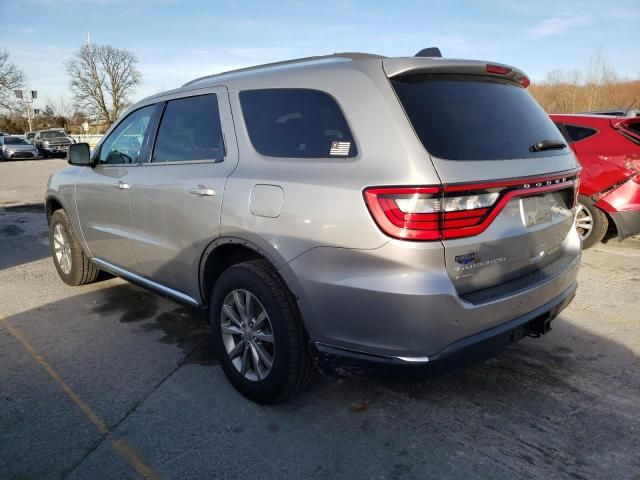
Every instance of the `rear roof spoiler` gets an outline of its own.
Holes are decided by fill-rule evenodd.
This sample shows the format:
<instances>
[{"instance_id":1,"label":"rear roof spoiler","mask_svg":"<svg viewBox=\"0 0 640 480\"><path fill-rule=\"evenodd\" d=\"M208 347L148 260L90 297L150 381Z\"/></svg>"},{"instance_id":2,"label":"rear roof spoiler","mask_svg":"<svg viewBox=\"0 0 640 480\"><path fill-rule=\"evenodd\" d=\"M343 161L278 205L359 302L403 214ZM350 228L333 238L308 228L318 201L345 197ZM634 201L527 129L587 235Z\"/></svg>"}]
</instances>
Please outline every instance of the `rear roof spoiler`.
<instances>
[{"instance_id":1,"label":"rear roof spoiler","mask_svg":"<svg viewBox=\"0 0 640 480\"><path fill-rule=\"evenodd\" d=\"M514 67L508 65L491 62L456 59L452 59L437 57L404 57L400 58L385 58L382 60L384 72L390 78L406 75L433 73L463 74L472 75L494 76L511 80L525 87L526 88L530 83L528 78L524 72Z\"/></svg>"},{"instance_id":2,"label":"rear roof spoiler","mask_svg":"<svg viewBox=\"0 0 640 480\"><path fill-rule=\"evenodd\" d=\"M640 124L640 117L618 117L610 120L610 122L612 127L616 129L621 131L628 136L633 138L636 142L640 141L640 132L629 128L629 124Z\"/></svg>"}]
</instances>

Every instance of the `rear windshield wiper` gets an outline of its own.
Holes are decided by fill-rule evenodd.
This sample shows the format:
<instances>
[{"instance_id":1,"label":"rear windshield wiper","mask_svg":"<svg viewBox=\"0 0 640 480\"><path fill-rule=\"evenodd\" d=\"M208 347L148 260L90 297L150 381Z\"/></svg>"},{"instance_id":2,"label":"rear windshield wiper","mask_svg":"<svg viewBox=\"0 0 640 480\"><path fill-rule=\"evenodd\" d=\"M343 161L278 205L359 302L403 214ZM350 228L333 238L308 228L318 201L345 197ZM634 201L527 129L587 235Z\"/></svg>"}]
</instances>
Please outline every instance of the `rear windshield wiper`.
<instances>
[{"instance_id":1,"label":"rear windshield wiper","mask_svg":"<svg viewBox=\"0 0 640 480\"><path fill-rule=\"evenodd\" d=\"M566 144L560 141L556 140L542 140L529 147L530 152L538 152L555 149L562 149L566 148Z\"/></svg>"}]
</instances>

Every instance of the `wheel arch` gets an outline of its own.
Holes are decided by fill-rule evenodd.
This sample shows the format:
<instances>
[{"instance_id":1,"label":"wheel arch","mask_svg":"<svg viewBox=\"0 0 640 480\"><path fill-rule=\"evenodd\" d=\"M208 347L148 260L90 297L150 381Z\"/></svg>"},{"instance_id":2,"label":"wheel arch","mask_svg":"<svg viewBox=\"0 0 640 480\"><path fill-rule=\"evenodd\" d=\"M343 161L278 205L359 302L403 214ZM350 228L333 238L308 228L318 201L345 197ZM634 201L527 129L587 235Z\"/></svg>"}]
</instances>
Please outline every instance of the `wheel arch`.
<instances>
[{"instance_id":1,"label":"wheel arch","mask_svg":"<svg viewBox=\"0 0 640 480\"><path fill-rule=\"evenodd\" d=\"M50 194L46 197L45 204L45 208L47 223L49 223L52 215L54 211L61 209L67 211L59 197L54 195Z\"/></svg>"},{"instance_id":2,"label":"wheel arch","mask_svg":"<svg viewBox=\"0 0 640 480\"><path fill-rule=\"evenodd\" d=\"M201 297L204 305L208 305L210 293L215 283L224 270L235 264L254 259L265 259L272 267L283 279L288 288L295 294L289 282L283 276L281 270L284 261L272 253L256 244L255 243L239 237L222 237L210 243L202 254L199 266L199 288Z\"/></svg>"}]
</instances>

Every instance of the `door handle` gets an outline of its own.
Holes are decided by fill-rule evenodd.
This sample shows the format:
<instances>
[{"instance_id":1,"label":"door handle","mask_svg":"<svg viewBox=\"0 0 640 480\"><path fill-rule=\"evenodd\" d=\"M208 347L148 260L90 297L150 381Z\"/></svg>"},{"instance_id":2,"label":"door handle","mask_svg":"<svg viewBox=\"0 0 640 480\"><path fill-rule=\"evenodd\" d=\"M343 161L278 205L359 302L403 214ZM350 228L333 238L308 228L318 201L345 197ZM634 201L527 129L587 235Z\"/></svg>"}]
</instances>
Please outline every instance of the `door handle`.
<instances>
[{"instance_id":1,"label":"door handle","mask_svg":"<svg viewBox=\"0 0 640 480\"><path fill-rule=\"evenodd\" d=\"M120 189L120 190L129 189L130 187L130 185L121 181L118 182L113 184L112 183L113 188Z\"/></svg>"},{"instance_id":2,"label":"door handle","mask_svg":"<svg viewBox=\"0 0 640 480\"><path fill-rule=\"evenodd\" d=\"M197 187L189 189L189 193L198 196L214 196L216 191L212 188L207 187L203 185L198 185Z\"/></svg>"}]
</instances>

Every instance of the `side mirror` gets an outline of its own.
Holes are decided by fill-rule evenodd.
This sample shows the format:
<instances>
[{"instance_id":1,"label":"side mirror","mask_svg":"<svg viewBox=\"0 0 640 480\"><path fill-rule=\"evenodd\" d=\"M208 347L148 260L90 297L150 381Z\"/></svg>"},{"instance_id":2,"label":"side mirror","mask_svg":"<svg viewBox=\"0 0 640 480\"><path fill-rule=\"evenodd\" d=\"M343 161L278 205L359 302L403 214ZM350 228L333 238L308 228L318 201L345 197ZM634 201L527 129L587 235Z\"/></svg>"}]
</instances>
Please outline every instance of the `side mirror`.
<instances>
[{"instance_id":1,"label":"side mirror","mask_svg":"<svg viewBox=\"0 0 640 480\"><path fill-rule=\"evenodd\" d=\"M76 143L69 145L67 156L68 163L72 165L85 166L91 166L90 148L88 143Z\"/></svg>"}]
</instances>

